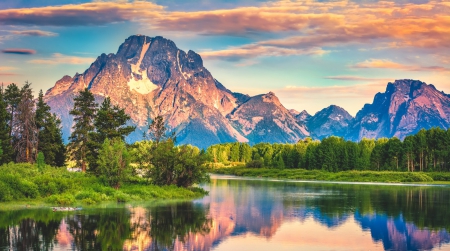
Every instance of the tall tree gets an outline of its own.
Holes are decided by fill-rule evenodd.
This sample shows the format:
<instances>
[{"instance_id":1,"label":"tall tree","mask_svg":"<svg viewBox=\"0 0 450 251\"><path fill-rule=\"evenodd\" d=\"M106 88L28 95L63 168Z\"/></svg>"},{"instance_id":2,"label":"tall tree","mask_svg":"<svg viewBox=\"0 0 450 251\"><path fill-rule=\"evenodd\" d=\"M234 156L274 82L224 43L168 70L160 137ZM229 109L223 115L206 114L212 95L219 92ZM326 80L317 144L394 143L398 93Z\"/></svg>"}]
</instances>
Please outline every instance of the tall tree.
<instances>
[{"instance_id":1,"label":"tall tree","mask_svg":"<svg viewBox=\"0 0 450 251\"><path fill-rule=\"evenodd\" d=\"M45 102L43 98L43 94L42 90L40 90L36 107L36 113L35 120L36 126L38 130L38 152L42 152L45 157L45 163L49 165L62 167L65 162L65 146L62 137L61 126L61 122L58 117L50 112L50 108Z\"/></svg>"},{"instance_id":2,"label":"tall tree","mask_svg":"<svg viewBox=\"0 0 450 251\"><path fill-rule=\"evenodd\" d=\"M89 90L86 88L78 93L80 94L74 98L74 108L68 113L74 116L74 121L75 123L72 128L73 132L69 138L70 142L68 146L69 150L70 157L76 161L81 167L83 172L85 172L87 165L88 143L90 140L90 133L94 131L94 120L96 115L97 107L98 106L93 95Z\"/></svg>"},{"instance_id":3,"label":"tall tree","mask_svg":"<svg viewBox=\"0 0 450 251\"><path fill-rule=\"evenodd\" d=\"M89 150L88 158L90 166L89 167L90 171L95 173L98 166L97 162L99 151L102 146L102 143L107 139L111 140L116 139L125 140L125 137L135 130L135 126L126 126L126 124L131 117L125 113L124 109L122 109L116 105L113 106L109 97L106 97L102 103L95 117L94 122L95 131L90 133L90 137L91 139L88 144Z\"/></svg>"},{"instance_id":4,"label":"tall tree","mask_svg":"<svg viewBox=\"0 0 450 251\"><path fill-rule=\"evenodd\" d=\"M37 150L38 138L38 131L36 127L35 120L35 103L34 98L32 94L31 83L26 82L24 86L20 89L21 98L19 103L17 107L16 122L15 129L17 130L16 133L17 138L14 146L17 154L16 159L17 162L23 162L34 163L38 154Z\"/></svg>"},{"instance_id":5,"label":"tall tree","mask_svg":"<svg viewBox=\"0 0 450 251\"><path fill-rule=\"evenodd\" d=\"M13 128L15 124L16 118L15 114L16 114L17 107L19 104L21 99L21 95L19 87L15 84L13 83L9 85L8 85L6 89L5 88L4 98L7 104L7 108L9 113L9 135L12 141L13 137Z\"/></svg>"},{"instance_id":6,"label":"tall tree","mask_svg":"<svg viewBox=\"0 0 450 251\"><path fill-rule=\"evenodd\" d=\"M13 149L11 143L10 131L8 122L9 120L9 115L7 111L7 104L4 99L4 96L3 85L0 89L0 143L0 147L2 151L2 154L0 154L0 165L10 162L13 158Z\"/></svg>"}]
</instances>

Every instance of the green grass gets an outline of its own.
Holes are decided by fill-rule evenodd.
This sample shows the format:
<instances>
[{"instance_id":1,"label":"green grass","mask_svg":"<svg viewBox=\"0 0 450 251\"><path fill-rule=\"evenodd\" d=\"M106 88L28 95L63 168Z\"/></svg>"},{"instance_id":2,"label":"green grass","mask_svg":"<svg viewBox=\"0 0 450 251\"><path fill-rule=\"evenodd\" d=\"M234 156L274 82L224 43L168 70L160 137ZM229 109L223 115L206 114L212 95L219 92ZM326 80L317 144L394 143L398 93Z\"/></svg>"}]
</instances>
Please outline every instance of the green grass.
<instances>
[{"instance_id":1,"label":"green grass","mask_svg":"<svg viewBox=\"0 0 450 251\"><path fill-rule=\"evenodd\" d=\"M232 168L223 168L210 170L212 173L252 177L256 177L299 180L335 181L358 182L375 182L398 183L425 183L450 184L450 173L442 173L406 172L382 171L343 171L334 173L320 170L290 169L251 168L236 167Z\"/></svg>"},{"instance_id":2,"label":"green grass","mask_svg":"<svg viewBox=\"0 0 450 251\"><path fill-rule=\"evenodd\" d=\"M65 168L56 168L47 166L39 170L35 165L27 164L17 164L11 163L0 167L0 208L16 206L21 207L25 205L35 206L44 205L64 206L73 205L89 205L107 202L119 202L142 201L169 199L189 199L198 198L203 196L207 193L201 188L182 188L174 186L164 186L164 187L149 185L146 180L137 177L133 177L123 183L120 189L116 190L106 185L103 180L92 175L81 173L68 172Z\"/></svg>"}]
</instances>

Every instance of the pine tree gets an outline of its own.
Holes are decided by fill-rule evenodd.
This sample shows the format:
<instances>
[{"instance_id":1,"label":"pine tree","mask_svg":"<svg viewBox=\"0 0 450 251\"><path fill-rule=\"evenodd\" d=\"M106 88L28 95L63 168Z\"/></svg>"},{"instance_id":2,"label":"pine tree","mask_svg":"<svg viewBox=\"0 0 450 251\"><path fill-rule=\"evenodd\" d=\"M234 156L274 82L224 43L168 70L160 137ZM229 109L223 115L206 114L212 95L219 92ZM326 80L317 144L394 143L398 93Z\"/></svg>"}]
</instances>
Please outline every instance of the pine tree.
<instances>
[{"instance_id":1,"label":"pine tree","mask_svg":"<svg viewBox=\"0 0 450 251\"><path fill-rule=\"evenodd\" d=\"M78 93L80 94L74 98L74 108L68 113L74 116L74 126L72 127L73 131L69 138L70 142L68 146L70 155L72 159L76 160L81 167L83 172L85 172L87 163L88 148L88 144L90 140L89 134L94 131L94 125L93 123L96 115L97 107L94 96L89 90L86 88Z\"/></svg>"},{"instance_id":2,"label":"pine tree","mask_svg":"<svg viewBox=\"0 0 450 251\"><path fill-rule=\"evenodd\" d=\"M7 111L7 105L4 99L4 95L3 88L2 86L0 89L0 142L0 147L2 151L2 154L0 154L0 165L10 162L13 158L13 149L11 145L11 142L10 131L8 123L9 119L9 115Z\"/></svg>"},{"instance_id":3,"label":"pine tree","mask_svg":"<svg viewBox=\"0 0 450 251\"><path fill-rule=\"evenodd\" d=\"M89 141L88 146L89 149L88 160L90 164L90 171L95 173L98 165L97 162L99 151L105 139L113 140L114 139L119 139L124 142L126 136L135 130L135 126L126 126L127 121L130 119L130 116L125 113L124 109L122 109L116 105L113 106L109 97L106 97L102 103L94 119L95 131L90 133L90 137L91 141Z\"/></svg>"},{"instance_id":4,"label":"pine tree","mask_svg":"<svg viewBox=\"0 0 450 251\"><path fill-rule=\"evenodd\" d=\"M16 160L18 162L23 162L34 163L38 154L37 149L38 137L38 133L35 122L35 105L34 98L32 94L31 83L26 82L24 86L20 89L21 98L16 111L16 124L14 127L16 131L15 132L17 138L15 142L14 147L17 153Z\"/></svg>"},{"instance_id":5,"label":"pine tree","mask_svg":"<svg viewBox=\"0 0 450 251\"><path fill-rule=\"evenodd\" d=\"M9 137L10 137L12 141L14 136L13 134L14 126L16 123L16 111L21 99L21 95L20 90L16 84L12 83L13 84L8 85L4 93L4 98L7 104L7 109L9 113Z\"/></svg>"},{"instance_id":6,"label":"pine tree","mask_svg":"<svg viewBox=\"0 0 450 251\"><path fill-rule=\"evenodd\" d=\"M36 113L35 120L36 126L39 132L38 137L38 152L42 152L45 157L45 163L49 165L62 167L65 162L65 146L63 142L61 130L61 122L56 115L50 112L50 107L44 102L42 89L39 93L38 100L36 107Z\"/></svg>"}]
</instances>

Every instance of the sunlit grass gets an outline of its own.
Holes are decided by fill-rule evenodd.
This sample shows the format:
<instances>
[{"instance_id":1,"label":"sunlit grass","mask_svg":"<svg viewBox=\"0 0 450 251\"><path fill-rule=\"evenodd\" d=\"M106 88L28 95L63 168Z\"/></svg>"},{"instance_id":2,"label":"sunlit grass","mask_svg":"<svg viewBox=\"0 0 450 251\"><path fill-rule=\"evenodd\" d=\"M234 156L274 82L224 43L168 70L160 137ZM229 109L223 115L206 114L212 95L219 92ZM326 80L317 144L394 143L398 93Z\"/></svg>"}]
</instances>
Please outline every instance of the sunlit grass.
<instances>
[{"instance_id":1,"label":"sunlit grass","mask_svg":"<svg viewBox=\"0 0 450 251\"><path fill-rule=\"evenodd\" d=\"M330 172L319 170L291 169L258 168L257 168L230 167L232 168L224 168L209 170L213 173L241 176L268 178L303 180L332 181L365 182L376 182L399 183L422 183L445 184L450 184L450 174L446 173L407 172L381 171L352 171Z\"/></svg>"}]
</instances>

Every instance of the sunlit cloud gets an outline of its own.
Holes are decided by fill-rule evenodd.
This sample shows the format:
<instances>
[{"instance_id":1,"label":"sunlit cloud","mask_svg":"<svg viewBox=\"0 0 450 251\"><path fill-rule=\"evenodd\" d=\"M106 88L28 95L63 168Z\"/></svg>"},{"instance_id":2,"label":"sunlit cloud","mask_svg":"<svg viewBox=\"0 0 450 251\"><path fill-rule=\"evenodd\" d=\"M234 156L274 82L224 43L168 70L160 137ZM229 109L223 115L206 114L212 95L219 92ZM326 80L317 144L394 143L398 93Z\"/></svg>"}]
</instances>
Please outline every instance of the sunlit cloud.
<instances>
[{"instance_id":1,"label":"sunlit cloud","mask_svg":"<svg viewBox=\"0 0 450 251\"><path fill-rule=\"evenodd\" d=\"M19 25L70 26L101 25L117 22L138 20L142 18L148 20L158 15L163 7L150 2L142 1L126 2L120 1L118 2L96 2L80 4L73 4L58 6L53 6L33 8L13 9L0 10L0 24L7 25Z\"/></svg>"},{"instance_id":2,"label":"sunlit cloud","mask_svg":"<svg viewBox=\"0 0 450 251\"><path fill-rule=\"evenodd\" d=\"M36 59L27 61L28 63L37 64L48 64L52 65L59 64L90 64L94 62L95 58L85 57L80 57L64 55L59 53L54 53L51 58Z\"/></svg>"},{"instance_id":3,"label":"sunlit cloud","mask_svg":"<svg viewBox=\"0 0 450 251\"><path fill-rule=\"evenodd\" d=\"M18 68L7 66L0 66L0 72L3 71L10 71L15 70Z\"/></svg>"},{"instance_id":4,"label":"sunlit cloud","mask_svg":"<svg viewBox=\"0 0 450 251\"><path fill-rule=\"evenodd\" d=\"M198 34L246 35L257 33L276 33L289 32L294 36L264 42L259 45L289 48L303 48L331 46L338 46L355 43L365 43L373 41L379 44L378 48L397 48L412 47L433 49L450 47L450 7L447 3L435 0L424 4L385 2L368 2L357 3L353 1L336 1L330 2L308 1L285 1L265 3L258 6L202 11L169 11L163 6L144 1L131 1L97 2L23 9L14 9L0 10L0 24L23 25L75 26L80 25L100 25L117 22L130 21L140 22L144 25L160 30L169 31L192 32Z\"/></svg>"},{"instance_id":5,"label":"sunlit cloud","mask_svg":"<svg viewBox=\"0 0 450 251\"><path fill-rule=\"evenodd\" d=\"M344 81L388 81L393 79L385 78L370 78L358 76L326 76L328 77L323 77L326 79Z\"/></svg>"},{"instance_id":6,"label":"sunlit cloud","mask_svg":"<svg viewBox=\"0 0 450 251\"><path fill-rule=\"evenodd\" d=\"M363 62L360 62L350 66L352 68L374 68L389 69L393 69L409 71L423 71L444 72L450 72L450 68L448 68L440 66L425 66L407 65L398 63L385 59L370 59Z\"/></svg>"},{"instance_id":7,"label":"sunlit cloud","mask_svg":"<svg viewBox=\"0 0 450 251\"><path fill-rule=\"evenodd\" d=\"M9 32L16 35L31 36L57 36L58 34L53 32L38 30L14 30Z\"/></svg>"},{"instance_id":8,"label":"sunlit cloud","mask_svg":"<svg viewBox=\"0 0 450 251\"><path fill-rule=\"evenodd\" d=\"M231 61L236 61L244 59L247 59L264 56L281 56L304 55L316 55L320 56L328 52L319 48L295 49L266 46L258 44L250 44L238 47L232 47L228 49L222 50L212 51L208 51L200 53L201 56L206 59L221 59Z\"/></svg>"},{"instance_id":9,"label":"sunlit cloud","mask_svg":"<svg viewBox=\"0 0 450 251\"><path fill-rule=\"evenodd\" d=\"M9 49L5 49L1 50L2 53L9 54L29 55L37 53L36 52L36 51L31 49L17 48L7 48Z\"/></svg>"}]
</instances>

